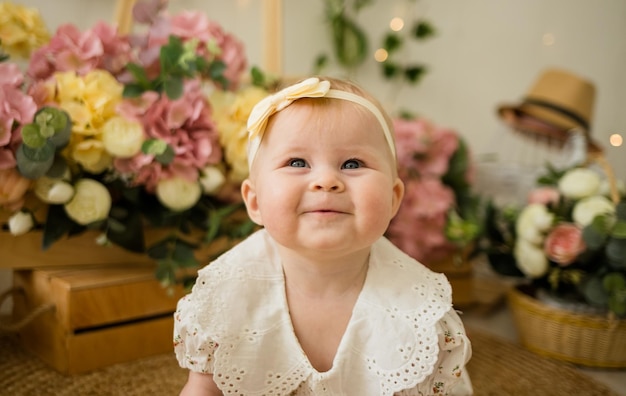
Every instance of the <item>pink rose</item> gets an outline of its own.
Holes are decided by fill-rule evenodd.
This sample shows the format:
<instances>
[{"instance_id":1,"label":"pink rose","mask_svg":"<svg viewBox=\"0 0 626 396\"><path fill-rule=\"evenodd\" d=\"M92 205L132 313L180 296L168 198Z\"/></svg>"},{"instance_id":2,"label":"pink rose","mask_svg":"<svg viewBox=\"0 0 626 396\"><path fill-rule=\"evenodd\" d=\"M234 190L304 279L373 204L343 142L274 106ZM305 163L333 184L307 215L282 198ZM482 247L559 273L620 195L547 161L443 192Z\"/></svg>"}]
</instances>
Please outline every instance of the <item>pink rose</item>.
<instances>
[{"instance_id":1,"label":"pink rose","mask_svg":"<svg viewBox=\"0 0 626 396\"><path fill-rule=\"evenodd\" d=\"M528 195L527 200L529 204L535 203L545 205L554 204L558 203L560 198L560 194L558 189L553 187L542 187L532 190Z\"/></svg>"},{"instance_id":2,"label":"pink rose","mask_svg":"<svg viewBox=\"0 0 626 396\"><path fill-rule=\"evenodd\" d=\"M552 229L544 241L544 250L548 258L553 261L562 266L566 266L574 262L580 253L585 252L586 246L582 237L582 229L571 223L561 223Z\"/></svg>"}]
</instances>

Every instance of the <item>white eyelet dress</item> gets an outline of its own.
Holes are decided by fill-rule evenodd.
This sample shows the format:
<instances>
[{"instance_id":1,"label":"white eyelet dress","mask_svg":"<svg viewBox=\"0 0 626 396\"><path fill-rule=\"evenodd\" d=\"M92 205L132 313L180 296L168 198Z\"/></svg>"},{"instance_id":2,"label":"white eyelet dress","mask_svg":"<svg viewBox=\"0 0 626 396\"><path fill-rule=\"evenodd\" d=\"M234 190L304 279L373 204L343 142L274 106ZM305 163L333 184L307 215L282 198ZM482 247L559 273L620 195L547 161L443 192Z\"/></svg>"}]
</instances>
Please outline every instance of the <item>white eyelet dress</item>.
<instances>
[{"instance_id":1,"label":"white eyelet dress","mask_svg":"<svg viewBox=\"0 0 626 396\"><path fill-rule=\"evenodd\" d=\"M466 379L465 366L471 355L471 348L462 323L451 303L451 288L445 276L433 272L403 253L383 237L372 246L367 276L330 370L326 372L315 371L301 347L292 326L286 301L284 276L275 244L265 230L260 230L200 271L192 292L180 300L175 315L174 346L180 366L196 372L213 374L215 382L225 395L420 395L448 395L461 379ZM471 386L466 385L461 393L471 394Z\"/></svg>"}]
</instances>

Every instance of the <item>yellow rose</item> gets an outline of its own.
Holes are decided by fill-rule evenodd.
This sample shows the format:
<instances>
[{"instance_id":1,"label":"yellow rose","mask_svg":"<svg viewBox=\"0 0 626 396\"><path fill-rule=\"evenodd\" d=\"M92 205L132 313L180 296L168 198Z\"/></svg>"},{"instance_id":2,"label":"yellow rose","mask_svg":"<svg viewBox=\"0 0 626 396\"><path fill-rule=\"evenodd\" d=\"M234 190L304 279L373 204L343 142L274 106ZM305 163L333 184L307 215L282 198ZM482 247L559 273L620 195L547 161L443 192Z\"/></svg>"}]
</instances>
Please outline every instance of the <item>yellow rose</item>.
<instances>
[{"instance_id":1,"label":"yellow rose","mask_svg":"<svg viewBox=\"0 0 626 396\"><path fill-rule=\"evenodd\" d=\"M210 99L212 105L214 109L214 117L220 138L220 143L223 147L225 159L226 163L231 167L229 178L233 181L241 181L246 178L248 174L247 151L247 120L251 111L255 104L268 95L267 91L258 87L249 87L236 93L215 91L212 95Z\"/></svg>"},{"instance_id":2,"label":"yellow rose","mask_svg":"<svg viewBox=\"0 0 626 396\"><path fill-rule=\"evenodd\" d=\"M51 37L42 18L38 10L35 8L18 5L7 2L0 3L0 4L0 39L3 48L10 56L26 59L30 56L32 52L48 42Z\"/></svg>"},{"instance_id":3,"label":"yellow rose","mask_svg":"<svg viewBox=\"0 0 626 396\"><path fill-rule=\"evenodd\" d=\"M142 144L145 140L143 126L139 122L122 117L117 116L108 120L103 126L101 131L102 135L102 142L106 151L115 157L127 158L131 157L140 152Z\"/></svg>"},{"instance_id":4,"label":"yellow rose","mask_svg":"<svg viewBox=\"0 0 626 396\"><path fill-rule=\"evenodd\" d=\"M219 167L215 166L208 166L202 169L201 174L199 181L202 186L204 194L211 195L216 193L219 191L226 181L225 176L223 172Z\"/></svg>"},{"instance_id":5,"label":"yellow rose","mask_svg":"<svg viewBox=\"0 0 626 396\"><path fill-rule=\"evenodd\" d=\"M70 218L77 223L83 225L87 225L94 222L106 219L111 208L112 200L108 190L104 185L97 181L92 179L80 179L75 185L75 194L71 200L64 206L65 211Z\"/></svg>"},{"instance_id":6,"label":"yellow rose","mask_svg":"<svg viewBox=\"0 0 626 396\"><path fill-rule=\"evenodd\" d=\"M70 152L70 158L82 166L86 171L93 173L99 173L111 166L113 158L105 149L104 144L99 139L86 139L73 146Z\"/></svg>"},{"instance_id":7,"label":"yellow rose","mask_svg":"<svg viewBox=\"0 0 626 396\"><path fill-rule=\"evenodd\" d=\"M202 191L200 184L197 182L191 182L185 179L178 177L174 177L169 179L164 179L158 182L156 189L156 193L157 197L162 204L168 208L175 211L183 211L192 207L197 203L200 198Z\"/></svg>"}]
</instances>

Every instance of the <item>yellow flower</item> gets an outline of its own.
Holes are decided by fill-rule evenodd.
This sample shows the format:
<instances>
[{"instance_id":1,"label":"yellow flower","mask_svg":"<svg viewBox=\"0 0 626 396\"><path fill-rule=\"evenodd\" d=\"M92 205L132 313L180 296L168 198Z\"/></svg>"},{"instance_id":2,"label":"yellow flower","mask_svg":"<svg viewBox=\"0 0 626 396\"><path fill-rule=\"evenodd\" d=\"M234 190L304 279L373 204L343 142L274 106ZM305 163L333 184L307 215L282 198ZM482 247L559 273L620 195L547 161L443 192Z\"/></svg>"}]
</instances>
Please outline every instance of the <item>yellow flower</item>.
<instances>
[{"instance_id":1,"label":"yellow flower","mask_svg":"<svg viewBox=\"0 0 626 396\"><path fill-rule=\"evenodd\" d=\"M240 182L248 176L247 149L247 120L254 105L267 96L268 92L261 88L252 86L241 90L236 93L219 91L214 92L211 96L210 100L214 110L213 115L219 132L220 142L223 148L226 163L230 166L229 180L236 182Z\"/></svg>"},{"instance_id":2,"label":"yellow flower","mask_svg":"<svg viewBox=\"0 0 626 396\"><path fill-rule=\"evenodd\" d=\"M91 179L80 179L75 185L75 193L71 201L64 205L65 211L70 218L77 223L83 225L87 225L94 222L106 219L111 208L112 200L110 195L106 187L98 181Z\"/></svg>"},{"instance_id":3,"label":"yellow flower","mask_svg":"<svg viewBox=\"0 0 626 396\"><path fill-rule=\"evenodd\" d=\"M141 149L142 143L145 141L143 128L140 122L117 116L108 120L102 128L102 142L107 152L116 157L125 158L131 157L138 153Z\"/></svg>"},{"instance_id":4,"label":"yellow flower","mask_svg":"<svg viewBox=\"0 0 626 396\"><path fill-rule=\"evenodd\" d=\"M85 139L77 144L73 145L70 154L70 158L78 163L87 171L96 174L106 170L112 163L113 158L105 149L103 142L97 139Z\"/></svg>"},{"instance_id":5,"label":"yellow flower","mask_svg":"<svg viewBox=\"0 0 626 396\"><path fill-rule=\"evenodd\" d=\"M50 35L40 14L36 8L26 7L8 2L0 3L0 39L2 48L11 56L26 59L30 56L33 51L45 44L50 40Z\"/></svg>"},{"instance_id":6,"label":"yellow flower","mask_svg":"<svg viewBox=\"0 0 626 396\"><path fill-rule=\"evenodd\" d=\"M100 133L100 129L108 119L114 116L116 107L122 101L123 86L108 72L101 70L94 70L83 76L79 76L74 72L65 72L55 73L56 87L56 96L55 100L61 108L68 112L73 122L72 132L79 134L91 136Z\"/></svg>"}]
</instances>

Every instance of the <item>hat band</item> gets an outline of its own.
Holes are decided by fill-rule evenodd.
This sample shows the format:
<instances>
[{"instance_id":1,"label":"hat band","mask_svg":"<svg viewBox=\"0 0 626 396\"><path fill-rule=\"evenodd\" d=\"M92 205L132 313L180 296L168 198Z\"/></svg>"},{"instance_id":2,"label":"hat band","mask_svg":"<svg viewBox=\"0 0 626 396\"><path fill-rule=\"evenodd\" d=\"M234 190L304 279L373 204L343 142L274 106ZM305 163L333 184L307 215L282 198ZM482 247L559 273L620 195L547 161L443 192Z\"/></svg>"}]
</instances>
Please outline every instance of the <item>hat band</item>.
<instances>
[{"instance_id":1,"label":"hat band","mask_svg":"<svg viewBox=\"0 0 626 396\"><path fill-rule=\"evenodd\" d=\"M554 111L560 114L569 118L577 123L587 131L589 130L589 125L588 121L578 114L553 103L537 99L525 98L524 103L546 108Z\"/></svg>"}]
</instances>

